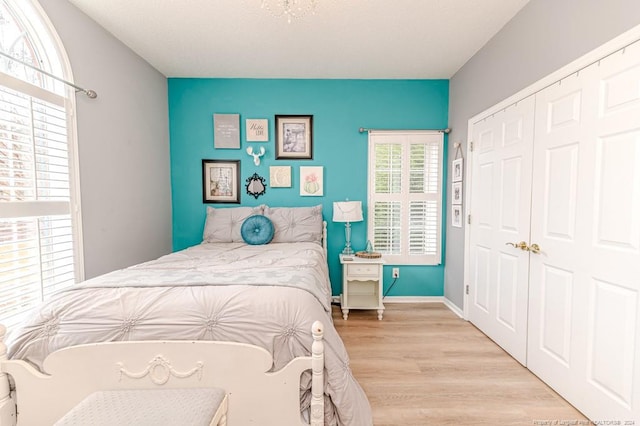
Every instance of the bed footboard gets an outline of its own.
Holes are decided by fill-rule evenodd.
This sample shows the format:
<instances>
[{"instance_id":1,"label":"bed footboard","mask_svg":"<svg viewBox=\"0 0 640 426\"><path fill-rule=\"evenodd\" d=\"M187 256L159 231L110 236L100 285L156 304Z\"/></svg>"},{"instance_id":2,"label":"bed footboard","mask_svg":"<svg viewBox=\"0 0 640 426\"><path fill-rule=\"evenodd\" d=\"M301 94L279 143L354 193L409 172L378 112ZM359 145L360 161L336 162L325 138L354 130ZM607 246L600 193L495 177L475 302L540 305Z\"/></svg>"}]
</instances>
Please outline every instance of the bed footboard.
<instances>
[{"instance_id":1,"label":"bed footboard","mask_svg":"<svg viewBox=\"0 0 640 426\"><path fill-rule=\"evenodd\" d=\"M16 426L16 409L15 402L11 395L9 379L6 373L4 373L0 368L0 426ZM8 361L7 352L7 348L4 343L4 339L6 332L6 328L0 323L0 365L4 362Z\"/></svg>"},{"instance_id":2,"label":"bed footboard","mask_svg":"<svg viewBox=\"0 0 640 426\"><path fill-rule=\"evenodd\" d=\"M102 343L74 346L57 351L48 356L43 365L43 374L24 361L7 359L6 347L2 341L6 329L0 325L0 426L20 426L53 424L92 392L103 390L177 388L222 388L228 396L228 420L230 425L238 424L287 425L301 424L299 387L301 372L312 369L312 395L310 412L311 426L324 425L324 360L323 325L317 320L312 326L313 342L311 356L295 358L279 371L271 372L272 356L263 348L242 343L210 341L147 341ZM8 374L15 381L15 392L10 392Z\"/></svg>"}]
</instances>

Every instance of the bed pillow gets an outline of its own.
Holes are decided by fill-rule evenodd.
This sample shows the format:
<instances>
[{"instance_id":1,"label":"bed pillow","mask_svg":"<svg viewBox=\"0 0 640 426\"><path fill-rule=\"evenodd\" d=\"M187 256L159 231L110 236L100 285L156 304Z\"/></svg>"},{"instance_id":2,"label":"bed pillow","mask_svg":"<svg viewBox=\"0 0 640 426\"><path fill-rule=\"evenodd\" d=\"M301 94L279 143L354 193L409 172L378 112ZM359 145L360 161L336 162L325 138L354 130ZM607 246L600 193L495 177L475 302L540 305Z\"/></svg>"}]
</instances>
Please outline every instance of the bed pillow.
<instances>
[{"instance_id":1,"label":"bed pillow","mask_svg":"<svg viewBox=\"0 0 640 426\"><path fill-rule=\"evenodd\" d=\"M274 236L272 242L276 243L285 242L315 242L321 244L323 223L322 212L322 205L318 205L311 207L271 207L265 206L264 215L272 221L275 229Z\"/></svg>"},{"instance_id":2,"label":"bed pillow","mask_svg":"<svg viewBox=\"0 0 640 426\"><path fill-rule=\"evenodd\" d=\"M254 215L246 218L241 227L241 235L245 243L252 245L259 245L268 244L273 239L274 233L274 226L271 220L265 216L261 215Z\"/></svg>"},{"instance_id":3,"label":"bed pillow","mask_svg":"<svg viewBox=\"0 0 640 426\"><path fill-rule=\"evenodd\" d=\"M207 207L207 213L203 235L203 242L208 243L218 243L243 242L241 234L241 227L246 218L250 216L263 213L264 205L254 207L245 207L219 208Z\"/></svg>"}]
</instances>

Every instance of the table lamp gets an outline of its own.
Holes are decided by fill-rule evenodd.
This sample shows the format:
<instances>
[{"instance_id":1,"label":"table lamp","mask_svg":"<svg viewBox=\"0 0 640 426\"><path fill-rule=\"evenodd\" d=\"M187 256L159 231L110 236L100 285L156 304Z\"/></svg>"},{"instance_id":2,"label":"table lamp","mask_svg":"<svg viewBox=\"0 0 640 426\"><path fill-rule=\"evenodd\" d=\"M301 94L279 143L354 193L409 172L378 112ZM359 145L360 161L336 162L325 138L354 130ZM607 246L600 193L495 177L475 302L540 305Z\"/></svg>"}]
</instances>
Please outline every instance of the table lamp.
<instances>
[{"instance_id":1,"label":"table lamp","mask_svg":"<svg viewBox=\"0 0 640 426\"><path fill-rule=\"evenodd\" d=\"M341 222L345 223L345 234L346 242L342 254L349 255L354 254L350 241L351 237L351 222L356 222L363 221L363 217L361 201L342 201L333 203L333 222Z\"/></svg>"}]
</instances>

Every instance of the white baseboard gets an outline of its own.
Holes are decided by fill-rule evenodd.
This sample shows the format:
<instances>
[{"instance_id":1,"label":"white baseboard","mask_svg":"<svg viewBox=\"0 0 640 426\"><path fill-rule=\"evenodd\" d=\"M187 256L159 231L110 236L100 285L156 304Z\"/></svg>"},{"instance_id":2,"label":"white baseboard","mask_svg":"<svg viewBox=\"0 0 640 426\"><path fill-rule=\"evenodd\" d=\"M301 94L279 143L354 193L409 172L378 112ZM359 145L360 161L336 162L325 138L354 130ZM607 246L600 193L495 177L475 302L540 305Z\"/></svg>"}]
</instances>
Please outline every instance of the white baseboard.
<instances>
[{"instance_id":1,"label":"white baseboard","mask_svg":"<svg viewBox=\"0 0 640 426\"><path fill-rule=\"evenodd\" d=\"M444 303L445 300L443 296L385 296L383 299L383 303ZM332 298L332 303L336 304L340 304L340 296L335 294Z\"/></svg>"},{"instance_id":2,"label":"white baseboard","mask_svg":"<svg viewBox=\"0 0 640 426\"><path fill-rule=\"evenodd\" d=\"M443 298L443 303L453 312L461 318L464 319L464 315L463 311L459 308L452 302L448 299L447 298Z\"/></svg>"},{"instance_id":3,"label":"white baseboard","mask_svg":"<svg viewBox=\"0 0 640 426\"><path fill-rule=\"evenodd\" d=\"M388 303L442 303L455 314L461 318L464 319L463 311L452 302L443 296L387 296L383 298L383 303L387 304ZM340 304L340 295L336 296L332 296L332 303L336 304Z\"/></svg>"},{"instance_id":4,"label":"white baseboard","mask_svg":"<svg viewBox=\"0 0 640 426\"><path fill-rule=\"evenodd\" d=\"M443 296L387 296L383 298L383 303L443 303Z\"/></svg>"}]
</instances>

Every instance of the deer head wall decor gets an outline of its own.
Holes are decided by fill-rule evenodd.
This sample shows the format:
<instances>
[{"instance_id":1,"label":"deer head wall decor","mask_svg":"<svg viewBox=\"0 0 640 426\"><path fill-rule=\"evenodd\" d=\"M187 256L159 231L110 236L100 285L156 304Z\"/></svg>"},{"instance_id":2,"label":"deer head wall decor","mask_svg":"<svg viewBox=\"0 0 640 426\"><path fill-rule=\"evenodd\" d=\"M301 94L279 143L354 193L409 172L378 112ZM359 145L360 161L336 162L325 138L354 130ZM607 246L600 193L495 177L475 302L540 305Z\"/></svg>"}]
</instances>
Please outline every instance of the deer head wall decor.
<instances>
[{"instance_id":1,"label":"deer head wall decor","mask_svg":"<svg viewBox=\"0 0 640 426\"><path fill-rule=\"evenodd\" d=\"M254 153L253 151L253 147L247 147L246 151L248 155L253 156L253 160L255 165L258 166L260 165L260 158L264 155L266 151L264 147L262 145L259 150L259 153Z\"/></svg>"}]
</instances>

